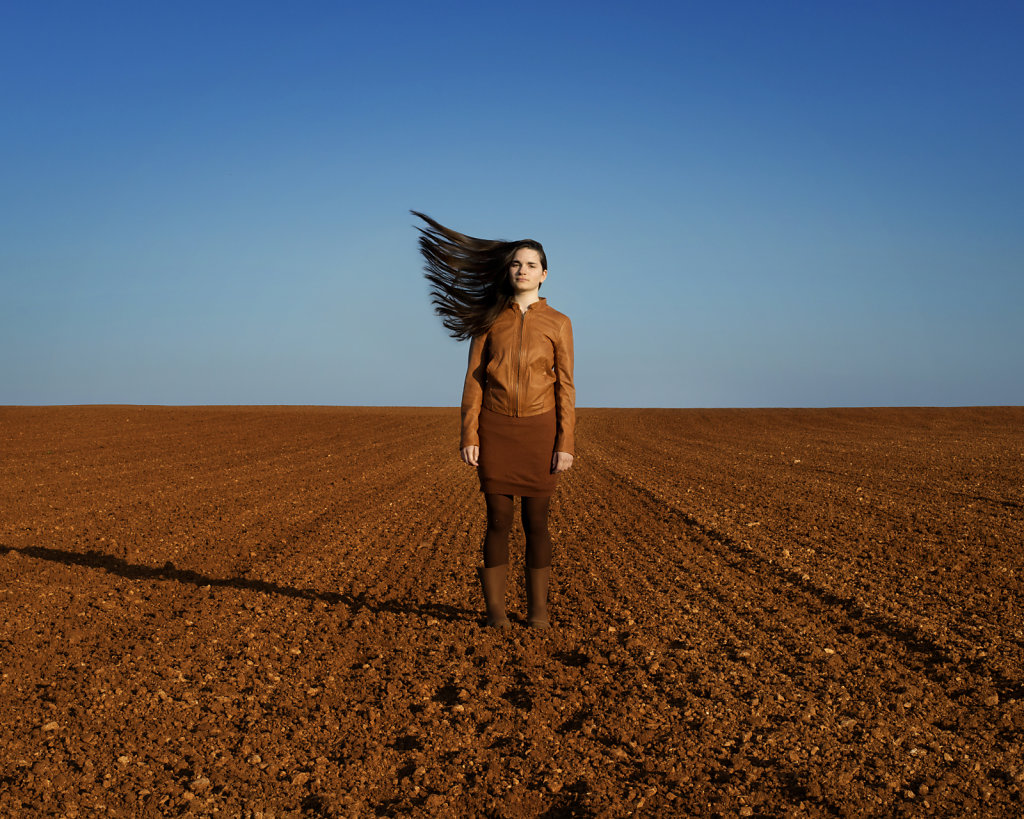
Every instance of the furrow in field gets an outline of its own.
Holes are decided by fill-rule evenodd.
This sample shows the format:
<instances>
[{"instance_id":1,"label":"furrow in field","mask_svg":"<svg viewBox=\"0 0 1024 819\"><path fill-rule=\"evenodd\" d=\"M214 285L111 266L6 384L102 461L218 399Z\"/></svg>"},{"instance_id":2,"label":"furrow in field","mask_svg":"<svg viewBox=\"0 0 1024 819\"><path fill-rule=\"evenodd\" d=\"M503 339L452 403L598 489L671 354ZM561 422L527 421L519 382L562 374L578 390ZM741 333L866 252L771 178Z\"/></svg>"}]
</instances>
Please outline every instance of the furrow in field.
<instances>
[{"instance_id":1,"label":"furrow in field","mask_svg":"<svg viewBox=\"0 0 1024 819\"><path fill-rule=\"evenodd\" d=\"M774 634L768 644L778 647L761 660L772 658L777 665L790 668L812 653L804 635L805 623L781 619L776 613L781 607L772 593L760 590L750 576L735 571L732 556L701 547L702 534L667 512L664 506L635 487L623 483L617 472L594 466L590 485L596 497L618 500L612 506L629 511L623 515L610 514L606 521L615 562L606 572L622 579L618 586L629 590L622 605L628 608L630 598L649 600L664 618L677 624L684 618L689 628L696 628L731 657ZM687 640L690 635L680 630L676 639Z\"/></svg>"},{"instance_id":2,"label":"furrow in field","mask_svg":"<svg viewBox=\"0 0 1024 819\"><path fill-rule=\"evenodd\" d=\"M981 608L996 607L992 619L1005 624L1004 635L1019 632L1019 622L1005 595L976 596L969 583L950 588L935 581L949 572L995 574L995 580L1020 584L1005 572L1017 561L1013 555L1001 556L996 566L986 565L984 554L971 549L948 558L927 545L929 538L951 537L947 530L939 528L931 535L915 535L915 520L948 521L948 511L934 505L931 495L922 498L912 520L907 519L906 505L892 500L885 490L899 482L894 478L872 483L873 505L859 494L862 477L844 477L850 484L846 490L814 483L814 476L791 467L759 477L748 462L732 463L724 451L718 461L729 465L715 474L687 473L684 477L666 469L666 464L647 457L623 460L622 441L608 442L607 430L599 428L600 458L614 466L624 480L657 488L657 496L668 503L685 504L685 514L699 523L710 536L752 546L755 551L796 574L830 578L831 594L866 602L870 609L894 620L914 622L926 631L945 634L958 643L977 642L977 635L963 630L963 612L976 612ZM794 499L828 497L838 491L839 497L823 506L805 507L793 505ZM906 562L908 540L924 543L919 561ZM666 451L679 457L667 458L684 464L688 459L679 455L680 439L665 440ZM778 487L766 493L741 492L749 486ZM692 492L693 486L708 483L707 492ZM954 606L959 588L967 592ZM1012 649L1004 636L1000 642ZM891 506L904 508L895 514ZM842 538L844 526L850 537Z\"/></svg>"},{"instance_id":3,"label":"furrow in field","mask_svg":"<svg viewBox=\"0 0 1024 819\"><path fill-rule=\"evenodd\" d=\"M833 590L816 585L798 571L781 566L741 541L738 533L732 534L718 527L706 525L672 501L662 497L659 491L636 481L614 469L609 473L622 489L648 505L652 513L673 522L681 530L689 533L688 543L703 550L705 558L711 558L717 576L730 578L729 586L742 588L746 594L772 600L782 597L787 604L796 605L805 613L805 618L826 616L840 626L849 627L858 612L870 622L878 623L878 618L869 616L870 602L845 597ZM891 634L897 627L894 623L886 623L882 632ZM694 566L706 565L707 559L693 561ZM786 544L786 534L781 534L779 540Z\"/></svg>"},{"instance_id":4,"label":"furrow in field","mask_svg":"<svg viewBox=\"0 0 1024 819\"><path fill-rule=\"evenodd\" d=\"M847 581L840 575L838 588L830 584L830 577L824 571L813 578L802 570L767 557L758 549L743 543L743 533L730 533L702 523L672 500L618 472L613 472L624 486L666 509L684 526L704 536L698 540L718 553L721 560L750 577L757 577L760 585L772 587L774 595L783 595L811 616L825 616L836 630L869 633L871 641L884 643L886 654L907 655L907 662L941 684L945 678L945 673L930 673L936 666L960 662L965 656L974 658L977 654L976 639L957 622L937 628L935 615L921 616L921 595L894 601L889 587L889 596L879 599L859 589L851 592ZM994 676L1005 693L1010 694L1020 686L1012 680L1013 674L991 659L981 664L969 663L966 670ZM1011 647L1008 666L1019 667ZM775 544L788 543L783 532ZM761 529L762 536L770 536L772 531ZM800 544L789 543L795 552Z\"/></svg>"}]
</instances>

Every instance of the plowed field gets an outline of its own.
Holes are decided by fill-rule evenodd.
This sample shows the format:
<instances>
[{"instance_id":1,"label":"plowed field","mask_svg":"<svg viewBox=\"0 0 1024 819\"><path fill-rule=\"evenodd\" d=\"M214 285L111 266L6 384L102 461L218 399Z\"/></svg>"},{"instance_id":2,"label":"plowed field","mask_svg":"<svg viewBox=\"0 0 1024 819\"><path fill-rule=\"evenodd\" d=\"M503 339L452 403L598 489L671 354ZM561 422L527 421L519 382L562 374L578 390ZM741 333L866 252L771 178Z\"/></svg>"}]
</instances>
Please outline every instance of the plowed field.
<instances>
[{"instance_id":1,"label":"plowed field","mask_svg":"<svg viewBox=\"0 0 1024 819\"><path fill-rule=\"evenodd\" d=\"M1024 568L1024 409L780 410L579 410L577 459L553 498L552 630L540 633L523 627L522 531L512 539L511 633L485 629L476 574L485 516L474 473L456 458L458 415L455 409L82 407L0 409L0 816L154 816L219 813L224 816L1020 815L1024 808L1024 618L1020 609Z\"/></svg>"}]
</instances>

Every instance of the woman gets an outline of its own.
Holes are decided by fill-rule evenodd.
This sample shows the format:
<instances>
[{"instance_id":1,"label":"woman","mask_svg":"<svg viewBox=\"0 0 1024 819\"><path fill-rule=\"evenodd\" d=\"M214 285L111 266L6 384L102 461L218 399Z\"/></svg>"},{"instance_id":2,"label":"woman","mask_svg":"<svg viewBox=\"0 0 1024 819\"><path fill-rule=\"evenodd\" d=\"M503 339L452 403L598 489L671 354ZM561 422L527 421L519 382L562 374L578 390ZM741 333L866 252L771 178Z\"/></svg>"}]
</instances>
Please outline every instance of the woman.
<instances>
[{"instance_id":1,"label":"woman","mask_svg":"<svg viewBox=\"0 0 1024 819\"><path fill-rule=\"evenodd\" d=\"M484 567L479 570L489 626L511 627L505 612L509 536L513 521L514 497L520 495L522 522L526 539L526 586L529 626L549 628L547 601L551 559L551 541L547 522L550 499L560 473L572 467L574 447L575 405L572 328L569 318L549 306L538 290L548 274L544 248L533 239L510 242L472 238L445 227L420 212L412 211L430 227L420 229L420 245L435 310L455 339L472 339L461 405L461 459L476 469L486 504L487 526L483 547Z\"/></svg>"}]
</instances>

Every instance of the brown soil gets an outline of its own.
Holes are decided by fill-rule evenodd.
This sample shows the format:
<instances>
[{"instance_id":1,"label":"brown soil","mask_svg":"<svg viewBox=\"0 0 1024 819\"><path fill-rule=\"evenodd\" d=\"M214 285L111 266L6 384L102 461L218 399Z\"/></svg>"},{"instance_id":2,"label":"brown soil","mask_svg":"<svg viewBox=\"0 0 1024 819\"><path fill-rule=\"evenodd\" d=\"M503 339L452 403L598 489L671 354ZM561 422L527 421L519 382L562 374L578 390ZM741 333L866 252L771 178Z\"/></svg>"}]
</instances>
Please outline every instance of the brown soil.
<instances>
[{"instance_id":1,"label":"brown soil","mask_svg":"<svg viewBox=\"0 0 1024 819\"><path fill-rule=\"evenodd\" d=\"M475 475L456 458L457 411L446 408L0 408L0 815L242 815L583 816L656 815L1020 815L1024 780L1024 623L1020 606L1024 569L1024 408L860 410L579 410L577 466L563 478L551 508L555 552L550 633L522 626L522 533L513 538L512 632L486 630L475 575L484 517Z\"/></svg>"}]
</instances>

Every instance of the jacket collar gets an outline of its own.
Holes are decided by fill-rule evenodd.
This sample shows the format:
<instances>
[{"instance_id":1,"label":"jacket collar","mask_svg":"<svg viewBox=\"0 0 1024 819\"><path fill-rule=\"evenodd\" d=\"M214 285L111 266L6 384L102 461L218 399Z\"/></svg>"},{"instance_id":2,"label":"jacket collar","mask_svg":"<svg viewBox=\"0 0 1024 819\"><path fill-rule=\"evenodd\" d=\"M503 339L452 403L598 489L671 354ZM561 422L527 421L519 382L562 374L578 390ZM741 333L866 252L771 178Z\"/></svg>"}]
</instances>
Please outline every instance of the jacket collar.
<instances>
[{"instance_id":1,"label":"jacket collar","mask_svg":"<svg viewBox=\"0 0 1024 819\"><path fill-rule=\"evenodd\" d=\"M539 297L538 301L531 304L527 309L527 311L542 309L547 306L545 297ZM518 305L514 300L510 300L507 308L514 311Z\"/></svg>"}]
</instances>

